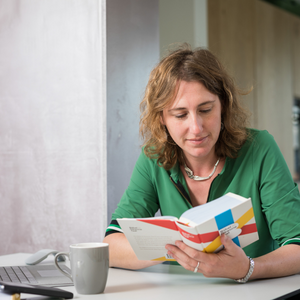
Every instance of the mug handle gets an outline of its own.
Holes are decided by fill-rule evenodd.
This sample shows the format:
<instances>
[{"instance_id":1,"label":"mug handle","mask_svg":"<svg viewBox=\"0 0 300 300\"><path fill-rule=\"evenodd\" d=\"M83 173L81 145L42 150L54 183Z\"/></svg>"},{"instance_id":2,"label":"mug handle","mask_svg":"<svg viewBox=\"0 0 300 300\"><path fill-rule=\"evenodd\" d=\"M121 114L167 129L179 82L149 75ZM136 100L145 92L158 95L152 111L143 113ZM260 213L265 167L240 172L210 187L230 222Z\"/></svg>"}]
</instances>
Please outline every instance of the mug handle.
<instances>
[{"instance_id":1,"label":"mug handle","mask_svg":"<svg viewBox=\"0 0 300 300\"><path fill-rule=\"evenodd\" d=\"M67 256L70 260L69 255L69 254L65 252L60 252L56 254L54 260L55 265L58 270L66 276L72 280L72 278L70 274L69 274L65 271L61 269L58 263L59 256Z\"/></svg>"}]
</instances>

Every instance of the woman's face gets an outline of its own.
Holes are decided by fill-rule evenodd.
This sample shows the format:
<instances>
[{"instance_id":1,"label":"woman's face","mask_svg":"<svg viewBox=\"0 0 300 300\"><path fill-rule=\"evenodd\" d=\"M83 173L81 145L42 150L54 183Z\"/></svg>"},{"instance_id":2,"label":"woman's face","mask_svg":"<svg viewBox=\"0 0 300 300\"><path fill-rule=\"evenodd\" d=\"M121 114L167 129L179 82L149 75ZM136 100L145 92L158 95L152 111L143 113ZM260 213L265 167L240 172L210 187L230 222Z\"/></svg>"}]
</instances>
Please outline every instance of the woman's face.
<instances>
[{"instance_id":1,"label":"woman's face","mask_svg":"<svg viewBox=\"0 0 300 300\"><path fill-rule=\"evenodd\" d=\"M183 151L187 159L198 158L202 159L206 158L210 155L214 155L215 151L215 145L219 136L221 125L221 104L218 96L208 91L202 83L181 81L179 87L178 92L174 101L172 104L164 109L161 118L162 124L166 126L169 133L175 142Z\"/></svg>"}]
</instances>

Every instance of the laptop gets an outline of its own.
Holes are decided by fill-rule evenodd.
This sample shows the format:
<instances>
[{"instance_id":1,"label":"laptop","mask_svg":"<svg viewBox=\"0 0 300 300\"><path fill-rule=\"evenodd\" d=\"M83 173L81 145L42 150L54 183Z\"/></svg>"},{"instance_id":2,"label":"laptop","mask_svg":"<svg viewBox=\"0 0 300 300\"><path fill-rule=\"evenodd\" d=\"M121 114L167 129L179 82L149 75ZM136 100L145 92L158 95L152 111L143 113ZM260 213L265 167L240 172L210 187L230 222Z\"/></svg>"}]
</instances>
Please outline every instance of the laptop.
<instances>
[{"instance_id":1,"label":"laptop","mask_svg":"<svg viewBox=\"0 0 300 300\"><path fill-rule=\"evenodd\" d=\"M68 277L64 275L58 270L54 264L49 263L47 264L28 265L22 266L0 266L0 281L5 282L22 283L34 285L40 285L52 287L69 286L74 284ZM65 271L71 274L70 269L64 264L60 262L60 267Z\"/></svg>"}]
</instances>

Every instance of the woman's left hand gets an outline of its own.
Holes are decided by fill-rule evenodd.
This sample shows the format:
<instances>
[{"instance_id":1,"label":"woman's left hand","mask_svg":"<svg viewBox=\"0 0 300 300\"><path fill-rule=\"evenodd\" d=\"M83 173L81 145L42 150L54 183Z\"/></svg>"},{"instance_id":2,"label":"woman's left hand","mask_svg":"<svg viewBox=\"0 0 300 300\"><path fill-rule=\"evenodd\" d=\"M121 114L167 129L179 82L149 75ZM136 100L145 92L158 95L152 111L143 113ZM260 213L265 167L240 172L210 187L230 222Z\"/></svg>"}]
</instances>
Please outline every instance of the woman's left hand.
<instances>
[{"instance_id":1,"label":"woman's left hand","mask_svg":"<svg viewBox=\"0 0 300 300\"><path fill-rule=\"evenodd\" d=\"M221 237L221 241L224 246L222 250L217 253L204 253L188 246L181 241L176 241L176 246L169 244L165 246L169 253L176 261L186 269L195 272L200 272L206 277L219 277L235 279L239 279L245 277L249 269L249 259L241 248L234 243L230 238L223 234Z\"/></svg>"}]
</instances>

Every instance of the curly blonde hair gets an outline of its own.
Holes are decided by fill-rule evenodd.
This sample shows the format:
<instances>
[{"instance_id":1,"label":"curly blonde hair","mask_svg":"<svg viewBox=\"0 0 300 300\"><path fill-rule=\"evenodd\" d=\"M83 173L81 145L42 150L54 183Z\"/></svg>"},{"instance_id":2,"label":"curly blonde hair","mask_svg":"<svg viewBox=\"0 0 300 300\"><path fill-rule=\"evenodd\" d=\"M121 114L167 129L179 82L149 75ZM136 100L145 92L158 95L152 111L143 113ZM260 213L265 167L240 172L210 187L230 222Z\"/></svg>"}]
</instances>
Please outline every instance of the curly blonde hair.
<instances>
[{"instance_id":1,"label":"curly blonde hair","mask_svg":"<svg viewBox=\"0 0 300 300\"><path fill-rule=\"evenodd\" d=\"M144 97L140 105L141 114L140 123L140 134L144 141L144 152L148 157L156 159L158 164L168 170L174 166L178 160L182 164L182 150L173 140L165 127L161 122L161 117L162 111L174 101L178 88L178 82L183 81L189 82L194 81L202 83L210 92L218 96L220 100L222 109L221 118L223 124L223 128L220 133L215 149L216 153L219 157L228 157L235 158L239 150L247 138L248 134L246 126L248 119L248 112L241 107L238 98L239 95L243 94L236 86L233 80L219 61L209 50L200 48L193 50L188 44L184 44L179 48L173 51L159 62L158 64L152 71L146 88Z\"/></svg>"}]
</instances>

